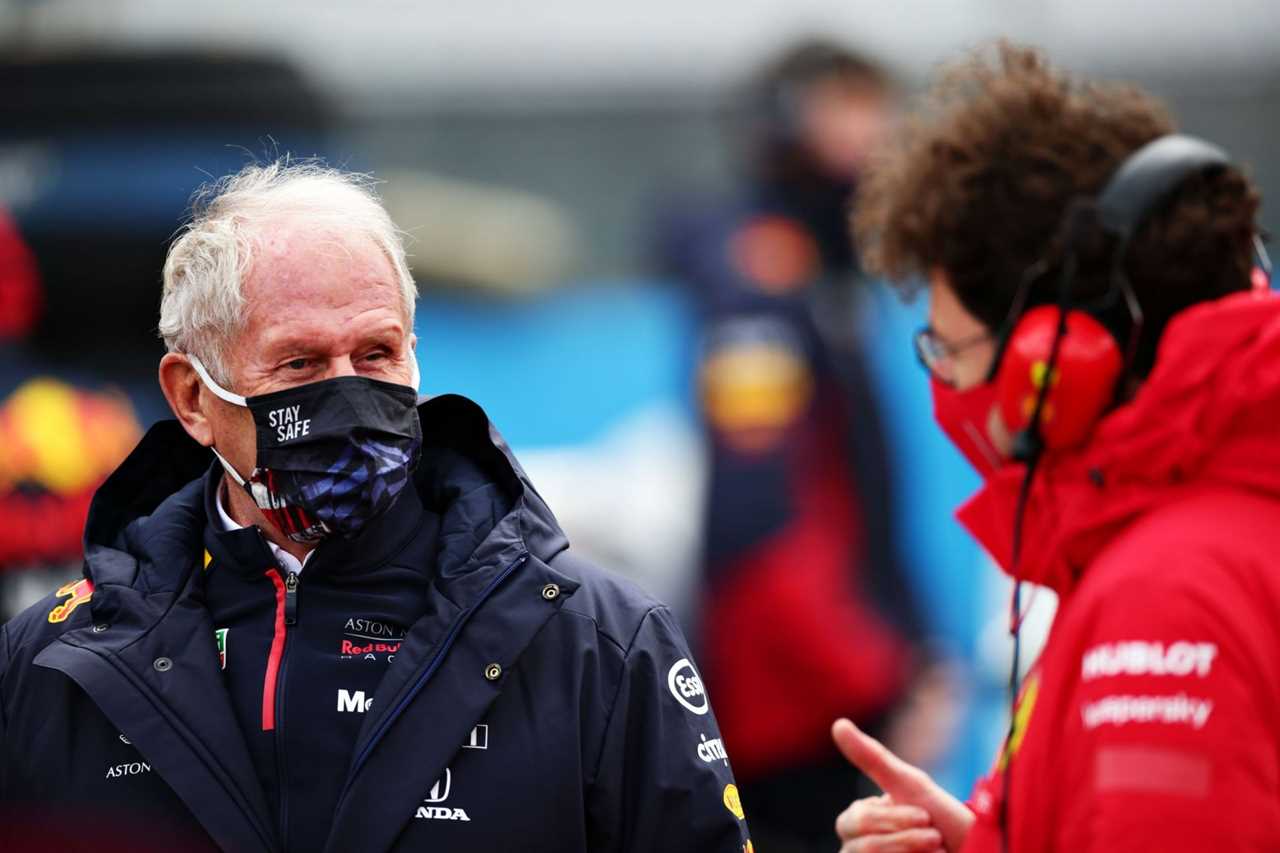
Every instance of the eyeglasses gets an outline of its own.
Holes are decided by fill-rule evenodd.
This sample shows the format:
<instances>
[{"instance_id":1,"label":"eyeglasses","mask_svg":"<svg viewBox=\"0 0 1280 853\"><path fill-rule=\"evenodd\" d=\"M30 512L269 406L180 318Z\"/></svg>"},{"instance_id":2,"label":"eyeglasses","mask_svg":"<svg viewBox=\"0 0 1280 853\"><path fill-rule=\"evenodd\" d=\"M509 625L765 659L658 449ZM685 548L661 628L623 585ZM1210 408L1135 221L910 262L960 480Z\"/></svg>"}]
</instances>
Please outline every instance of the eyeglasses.
<instances>
[{"instance_id":1,"label":"eyeglasses","mask_svg":"<svg viewBox=\"0 0 1280 853\"><path fill-rule=\"evenodd\" d=\"M940 338L932 327L926 326L917 331L913 340L916 355L922 366L940 381L947 385L954 385L955 381L953 367L955 357L964 351L984 342L995 340L995 336L986 331L974 336L955 343L947 343Z\"/></svg>"}]
</instances>

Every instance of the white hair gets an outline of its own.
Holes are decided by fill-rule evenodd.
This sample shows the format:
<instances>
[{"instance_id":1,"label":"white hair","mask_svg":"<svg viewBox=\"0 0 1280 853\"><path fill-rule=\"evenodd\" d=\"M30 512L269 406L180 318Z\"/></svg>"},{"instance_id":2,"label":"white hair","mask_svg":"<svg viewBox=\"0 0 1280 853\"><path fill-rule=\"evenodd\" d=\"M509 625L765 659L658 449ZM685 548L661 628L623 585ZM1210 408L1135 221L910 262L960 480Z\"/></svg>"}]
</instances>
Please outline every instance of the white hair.
<instances>
[{"instance_id":1,"label":"white hair","mask_svg":"<svg viewBox=\"0 0 1280 853\"><path fill-rule=\"evenodd\" d=\"M196 354L218 382L227 385L226 348L241 328L245 313L242 285L267 227L288 216L303 215L320 230L330 230L342 235L363 235L371 238L390 261L398 277L408 330L412 329L417 289L407 266L402 236L373 190L374 179L365 174L340 171L310 160L293 160L286 156L266 164L253 164L197 190L192 201L192 217L170 247L163 270L163 286L158 329L169 351Z\"/></svg>"}]
</instances>

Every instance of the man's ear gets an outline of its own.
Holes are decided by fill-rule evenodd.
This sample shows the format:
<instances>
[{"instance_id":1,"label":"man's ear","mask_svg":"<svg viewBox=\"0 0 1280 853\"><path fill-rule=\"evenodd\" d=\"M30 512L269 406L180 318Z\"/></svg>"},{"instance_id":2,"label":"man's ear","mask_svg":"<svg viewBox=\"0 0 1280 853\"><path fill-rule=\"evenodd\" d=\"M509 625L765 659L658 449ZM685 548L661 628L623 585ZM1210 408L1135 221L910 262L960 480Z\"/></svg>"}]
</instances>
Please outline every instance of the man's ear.
<instances>
[{"instance_id":1,"label":"man's ear","mask_svg":"<svg viewBox=\"0 0 1280 853\"><path fill-rule=\"evenodd\" d=\"M159 367L159 384L171 409L189 435L202 446L211 446L213 442L213 432L205 406L212 405L212 395L201 395L202 383L184 354L170 352L162 357Z\"/></svg>"}]
</instances>

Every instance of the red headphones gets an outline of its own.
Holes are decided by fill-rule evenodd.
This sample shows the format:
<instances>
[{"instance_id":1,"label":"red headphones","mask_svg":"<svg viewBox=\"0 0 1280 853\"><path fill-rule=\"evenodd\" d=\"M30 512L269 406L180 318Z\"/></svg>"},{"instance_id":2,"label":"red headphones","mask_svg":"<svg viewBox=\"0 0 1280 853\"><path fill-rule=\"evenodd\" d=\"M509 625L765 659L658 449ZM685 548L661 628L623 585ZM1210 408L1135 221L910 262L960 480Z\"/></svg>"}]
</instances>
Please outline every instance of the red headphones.
<instances>
[{"instance_id":1,"label":"red headphones","mask_svg":"<svg viewBox=\"0 0 1280 853\"><path fill-rule=\"evenodd\" d=\"M1082 310L1069 310L1062 324L1062 313L1057 306L1042 305L1025 312L1010 335L995 378L998 410L1006 428L1015 436L1027 432L1034 425L1044 449L1071 447L1082 443L1115 396L1116 383L1125 363L1115 336L1099 321Z\"/></svg>"},{"instance_id":2,"label":"red headphones","mask_svg":"<svg viewBox=\"0 0 1280 853\"><path fill-rule=\"evenodd\" d=\"M1130 316L1130 338L1126 348L1091 309L1072 307L1071 288L1074 273L1074 245L1082 228L1068 220L1065 259L1057 305L1041 305L1022 312L1032 278L1028 278L1015 302L1012 327L1003 341L994 375L998 411L1015 442L1015 455L1024 461L1044 449L1058 449L1082 444L1117 396L1117 384L1131 362L1142 324L1141 310L1122 269L1128 241L1156 205L1189 176L1230 165L1230 159L1221 148L1190 136L1166 135L1145 145L1123 161L1092 205L1074 205L1066 216L1081 218L1087 208L1104 230L1117 237L1109 305L1122 298ZM1258 266L1269 279L1264 253Z\"/></svg>"}]
</instances>

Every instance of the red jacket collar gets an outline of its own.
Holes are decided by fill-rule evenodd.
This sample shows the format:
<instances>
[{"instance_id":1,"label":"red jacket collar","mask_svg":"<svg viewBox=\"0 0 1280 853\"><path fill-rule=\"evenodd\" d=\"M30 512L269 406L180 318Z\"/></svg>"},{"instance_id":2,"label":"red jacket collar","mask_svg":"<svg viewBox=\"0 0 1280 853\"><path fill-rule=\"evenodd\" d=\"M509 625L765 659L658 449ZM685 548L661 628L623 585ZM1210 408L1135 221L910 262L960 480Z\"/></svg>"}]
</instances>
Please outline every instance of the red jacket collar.
<instances>
[{"instance_id":1,"label":"red jacket collar","mask_svg":"<svg viewBox=\"0 0 1280 853\"><path fill-rule=\"evenodd\" d=\"M1280 496L1280 310L1280 298L1272 294L1241 293L1189 308L1171 321L1162 339L1154 371L1132 400L1103 417L1085 447L1046 455L1039 465L1024 518L1022 554L1015 574L1011 566L1013 522L1025 466L1010 464L998 471L957 513L959 520L1007 572L1066 594L1101 548L1138 515L1184 491L1211 486L1240 487Z\"/></svg>"}]
</instances>

